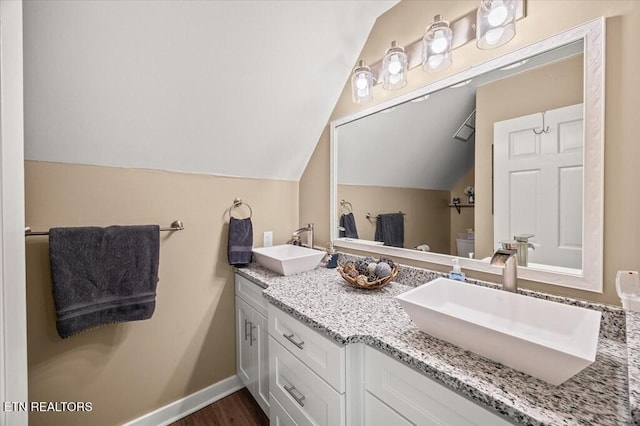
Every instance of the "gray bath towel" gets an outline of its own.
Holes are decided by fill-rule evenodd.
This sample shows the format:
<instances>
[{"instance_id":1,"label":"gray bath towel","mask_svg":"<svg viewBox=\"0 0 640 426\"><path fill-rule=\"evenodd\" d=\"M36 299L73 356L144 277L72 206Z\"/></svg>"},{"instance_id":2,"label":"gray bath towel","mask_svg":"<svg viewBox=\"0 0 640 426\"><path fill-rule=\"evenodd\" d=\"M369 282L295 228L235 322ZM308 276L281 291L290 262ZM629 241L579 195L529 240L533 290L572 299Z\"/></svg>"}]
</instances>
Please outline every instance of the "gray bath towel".
<instances>
[{"instance_id":1,"label":"gray bath towel","mask_svg":"<svg viewBox=\"0 0 640 426\"><path fill-rule=\"evenodd\" d=\"M387 246L400 247L404 247L404 215L401 213L392 213L388 214L379 214L376 221L375 241L382 241Z\"/></svg>"},{"instance_id":2,"label":"gray bath towel","mask_svg":"<svg viewBox=\"0 0 640 426\"><path fill-rule=\"evenodd\" d=\"M228 262L230 265L239 266L250 264L252 257L253 233L251 218L238 219L231 217L229 224L228 247Z\"/></svg>"},{"instance_id":3,"label":"gray bath towel","mask_svg":"<svg viewBox=\"0 0 640 426\"><path fill-rule=\"evenodd\" d=\"M339 234L340 237L355 238L359 238L356 227L355 218L353 213L347 213L340 216L339 225L346 229L343 231L341 230Z\"/></svg>"},{"instance_id":4,"label":"gray bath towel","mask_svg":"<svg viewBox=\"0 0 640 426\"><path fill-rule=\"evenodd\" d=\"M54 299L57 318L56 325L59 336L65 338L82 331L110 323L150 319L155 309L155 299L158 276L159 248L159 225L146 225L144 226L112 226L104 228L97 227L53 228L49 230L49 247Z\"/></svg>"}]
</instances>

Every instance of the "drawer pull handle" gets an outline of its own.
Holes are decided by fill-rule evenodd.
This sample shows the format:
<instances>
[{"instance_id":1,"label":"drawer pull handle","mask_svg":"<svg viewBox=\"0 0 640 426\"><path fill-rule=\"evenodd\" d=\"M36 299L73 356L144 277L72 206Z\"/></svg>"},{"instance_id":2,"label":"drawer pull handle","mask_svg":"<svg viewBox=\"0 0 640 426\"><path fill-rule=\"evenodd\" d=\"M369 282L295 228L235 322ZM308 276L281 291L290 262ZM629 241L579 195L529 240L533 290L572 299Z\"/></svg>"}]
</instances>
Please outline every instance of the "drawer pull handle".
<instances>
[{"instance_id":1,"label":"drawer pull handle","mask_svg":"<svg viewBox=\"0 0 640 426\"><path fill-rule=\"evenodd\" d=\"M258 338L254 337L254 329L258 326L254 325L251 321L250 326L250 346L252 346L253 342Z\"/></svg>"},{"instance_id":2,"label":"drawer pull handle","mask_svg":"<svg viewBox=\"0 0 640 426\"><path fill-rule=\"evenodd\" d=\"M298 391L295 387L296 386L289 386L285 385L284 388L298 404L302 407L304 407L304 401L306 397ZM293 393L295 392L300 394L300 396L299 396Z\"/></svg>"},{"instance_id":3,"label":"drawer pull handle","mask_svg":"<svg viewBox=\"0 0 640 426\"><path fill-rule=\"evenodd\" d=\"M246 341L249 336L250 332L251 332L248 328L249 323L250 325L250 321L248 321L248 319L245 318L244 321L244 340Z\"/></svg>"},{"instance_id":4,"label":"drawer pull handle","mask_svg":"<svg viewBox=\"0 0 640 426\"><path fill-rule=\"evenodd\" d=\"M283 338L284 337L300 349L303 349L304 341L299 341L294 340L294 334L292 333L290 334L283 334Z\"/></svg>"}]
</instances>

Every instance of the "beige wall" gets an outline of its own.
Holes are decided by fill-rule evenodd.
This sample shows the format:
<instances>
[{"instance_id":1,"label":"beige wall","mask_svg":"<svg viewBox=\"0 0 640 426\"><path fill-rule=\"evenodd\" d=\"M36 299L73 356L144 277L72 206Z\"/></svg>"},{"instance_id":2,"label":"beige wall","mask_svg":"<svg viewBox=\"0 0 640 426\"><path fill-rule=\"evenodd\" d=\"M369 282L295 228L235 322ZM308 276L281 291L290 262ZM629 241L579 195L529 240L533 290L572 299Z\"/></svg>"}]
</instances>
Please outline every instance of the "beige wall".
<instances>
[{"instance_id":1,"label":"beige wall","mask_svg":"<svg viewBox=\"0 0 640 426\"><path fill-rule=\"evenodd\" d=\"M47 237L30 237L26 239L29 386L29 401L92 401L92 413L76 414L66 413L30 414L30 425L116 425L145 414L235 374L234 299L233 272L226 259L228 208L236 196L245 200L253 208L254 246L262 246L262 231L273 230L275 244L284 243L298 223L298 182L232 178L158 171L47 163L27 161L26 166L26 224L36 231L56 226L70 226L157 223L166 227L176 218L184 221L185 231L161 234L159 278L156 310L151 320L112 325L89 331L63 340L56 334L48 253Z\"/></svg>"},{"instance_id":2,"label":"beige wall","mask_svg":"<svg viewBox=\"0 0 640 426\"><path fill-rule=\"evenodd\" d=\"M493 217L492 202L493 198L492 163L493 123L522 116L576 104L583 103L583 55L578 55L568 59L507 78L479 87L476 94L476 146L475 155L477 187L478 193L483 195L476 201L475 218L477 229L476 242L477 258L491 257L494 249L493 238Z\"/></svg>"},{"instance_id":3,"label":"beige wall","mask_svg":"<svg viewBox=\"0 0 640 426\"><path fill-rule=\"evenodd\" d=\"M640 156L640 145L635 141L637 113L640 109L640 79L640 58L637 54L637 42L640 38L640 1L581 0L527 0L527 17L517 23L517 36L506 45L494 50L479 50L472 42L454 51L454 63L448 70L437 74L427 74L417 68L409 72L409 85L398 91L384 91L379 85L375 90L374 102L358 106L350 100L347 84L332 116L332 120L344 117L413 90L435 80L457 72L602 16L606 17L606 63L605 172L604 189L605 193L604 232L604 294L573 290L536 283L522 283L525 287L619 305L619 300L615 292L614 279L617 269L640 269L640 225L637 219L640 215L640 198L628 195L636 193L635 186L640 179L640 168L636 164ZM422 37L425 28L435 14L441 13L446 19L454 19L476 8L477 0L454 1L435 0L431 1L402 1L378 19L359 57L370 63L379 61L392 39L403 45ZM329 134L325 131L300 183L300 193L307 192L307 182L313 182L314 188L329 184ZM328 223L328 197L318 197L301 205L300 216L317 223ZM318 235L318 241L329 240L329 233ZM435 269L443 269L439 266L422 264ZM496 275L486 275L486 278L497 279Z\"/></svg>"},{"instance_id":4,"label":"beige wall","mask_svg":"<svg viewBox=\"0 0 640 426\"><path fill-rule=\"evenodd\" d=\"M449 210L448 206L449 192L445 191L390 187L350 185L338 185L338 199L348 201L352 204L358 232L360 239L374 240L376 219L367 220L365 216L367 212L374 216L380 213L390 213L401 211L405 214L404 226L405 248L413 248L423 244L428 244L432 251L439 253L448 253L449 247Z\"/></svg>"}]
</instances>

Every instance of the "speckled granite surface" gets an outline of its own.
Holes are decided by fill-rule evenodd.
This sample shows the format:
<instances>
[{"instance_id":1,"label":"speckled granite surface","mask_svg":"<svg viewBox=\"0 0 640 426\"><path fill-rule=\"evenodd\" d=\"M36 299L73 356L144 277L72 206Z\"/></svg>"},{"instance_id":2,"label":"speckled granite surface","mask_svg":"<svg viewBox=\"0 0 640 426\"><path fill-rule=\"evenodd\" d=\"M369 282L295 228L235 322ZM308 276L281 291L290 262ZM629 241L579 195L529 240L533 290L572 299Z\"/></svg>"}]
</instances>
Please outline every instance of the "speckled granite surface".
<instances>
[{"instance_id":1,"label":"speckled granite surface","mask_svg":"<svg viewBox=\"0 0 640 426\"><path fill-rule=\"evenodd\" d=\"M636 425L640 425L640 313L636 312L627 312L626 319L627 334L628 340L627 346L629 386L629 396L631 411L632 424Z\"/></svg>"},{"instance_id":2,"label":"speckled granite surface","mask_svg":"<svg viewBox=\"0 0 640 426\"><path fill-rule=\"evenodd\" d=\"M321 333L342 344L361 342L375 347L414 368L522 424L539 425L543 424L620 425L631 423L630 400L634 405L640 397L638 392L629 393L629 376L635 371L631 383L640 380L637 371L640 358L633 368L627 368L627 358L635 347L635 356L640 357L639 346L627 345L624 340L625 317L621 310L594 304L594 309L603 310L603 318L596 362L560 386L556 387L432 337L418 330L393 296L403 293L412 287L435 278L441 274L415 268L403 267L397 281L379 290L369 291L350 288L335 271L320 267L313 271L283 278L254 264L247 268L239 269L238 273L266 288L264 296L272 303ZM628 335L632 339L640 329L636 324L635 332ZM614 331L615 327L622 327L622 333Z\"/></svg>"}]
</instances>

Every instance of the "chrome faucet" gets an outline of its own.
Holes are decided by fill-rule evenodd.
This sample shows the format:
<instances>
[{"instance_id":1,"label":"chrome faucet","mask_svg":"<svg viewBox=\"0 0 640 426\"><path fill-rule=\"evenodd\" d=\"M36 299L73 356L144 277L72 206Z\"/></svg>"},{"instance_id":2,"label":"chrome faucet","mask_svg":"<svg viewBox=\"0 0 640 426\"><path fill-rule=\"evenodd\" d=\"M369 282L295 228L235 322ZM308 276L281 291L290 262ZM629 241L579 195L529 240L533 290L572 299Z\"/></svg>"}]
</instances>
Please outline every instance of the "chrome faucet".
<instances>
[{"instance_id":1,"label":"chrome faucet","mask_svg":"<svg viewBox=\"0 0 640 426\"><path fill-rule=\"evenodd\" d=\"M309 223L304 226L292 232L292 238L289 242L290 244L302 246L306 246L313 249L314 239L314 227L313 223ZM302 243L300 239L300 235L306 232L307 234L306 245Z\"/></svg>"},{"instance_id":2,"label":"chrome faucet","mask_svg":"<svg viewBox=\"0 0 640 426\"><path fill-rule=\"evenodd\" d=\"M513 241L505 241L500 243L502 247L495 252L491 259L491 265L499 266L503 267L503 289L510 292L517 292L518 287L517 282L517 242Z\"/></svg>"},{"instance_id":3,"label":"chrome faucet","mask_svg":"<svg viewBox=\"0 0 640 426\"><path fill-rule=\"evenodd\" d=\"M517 245L517 262L518 266L528 266L528 248L535 250L535 246L528 240L536 235L530 234L522 234L514 236L514 240L516 241Z\"/></svg>"}]
</instances>

